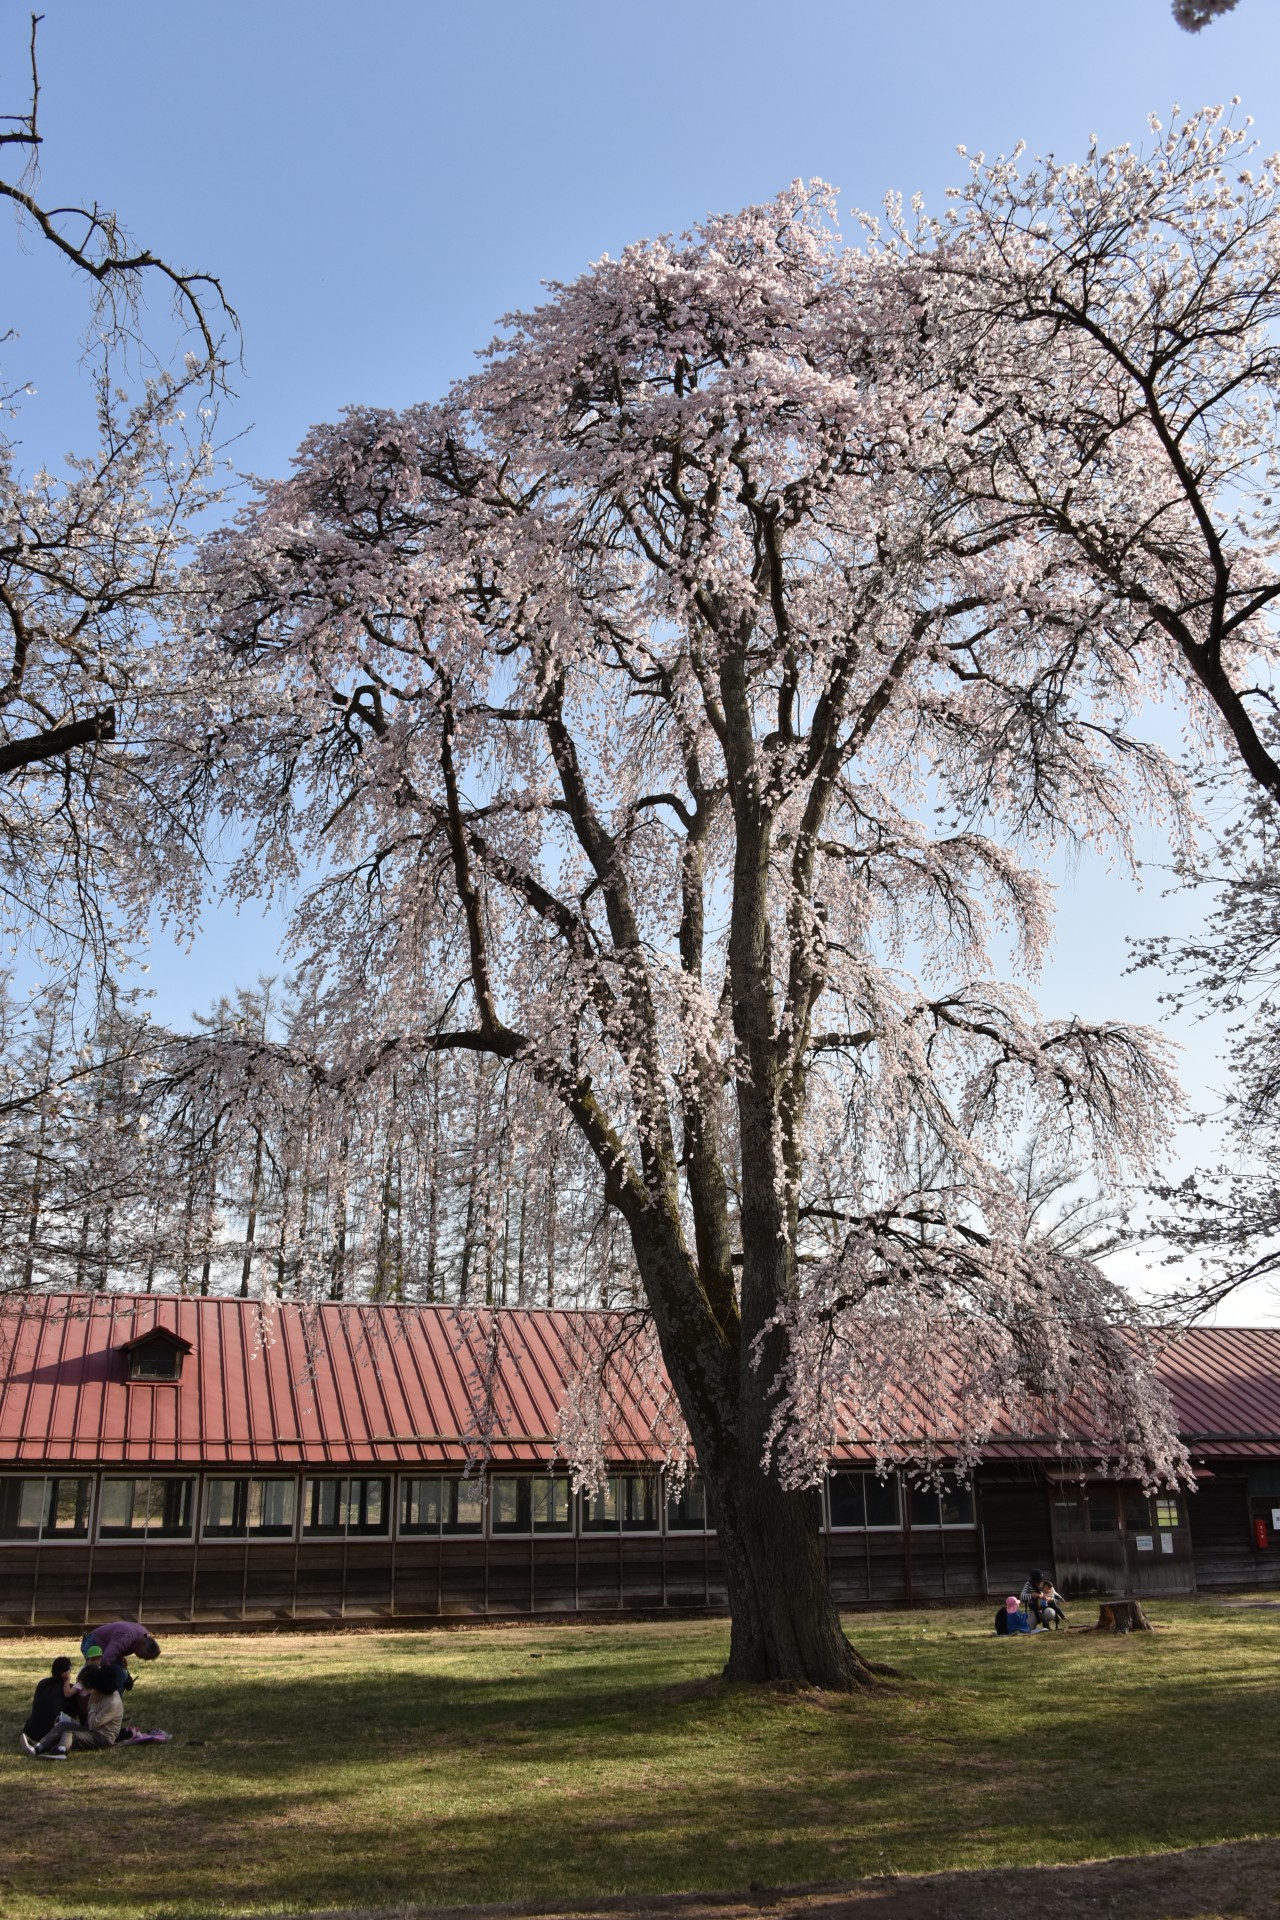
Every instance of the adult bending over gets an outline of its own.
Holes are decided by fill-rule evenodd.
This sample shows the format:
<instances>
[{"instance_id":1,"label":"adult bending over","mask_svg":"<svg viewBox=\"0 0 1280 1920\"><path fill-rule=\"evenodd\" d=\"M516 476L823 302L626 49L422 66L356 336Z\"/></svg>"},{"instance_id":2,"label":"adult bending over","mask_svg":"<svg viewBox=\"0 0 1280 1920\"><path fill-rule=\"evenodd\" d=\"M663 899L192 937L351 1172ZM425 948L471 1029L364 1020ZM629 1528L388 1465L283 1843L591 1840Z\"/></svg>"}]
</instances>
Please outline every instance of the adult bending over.
<instances>
[{"instance_id":1,"label":"adult bending over","mask_svg":"<svg viewBox=\"0 0 1280 1920\"><path fill-rule=\"evenodd\" d=\"M160 1657L160 1646L145 1626L138 1622L121 1620L106 1624L85 1633L81 1643L81 1651L88 1658L93 1658L96 1653L104 1664L118 1664L132 1655L148 1661Z\"/></svg>"}]
</instances>

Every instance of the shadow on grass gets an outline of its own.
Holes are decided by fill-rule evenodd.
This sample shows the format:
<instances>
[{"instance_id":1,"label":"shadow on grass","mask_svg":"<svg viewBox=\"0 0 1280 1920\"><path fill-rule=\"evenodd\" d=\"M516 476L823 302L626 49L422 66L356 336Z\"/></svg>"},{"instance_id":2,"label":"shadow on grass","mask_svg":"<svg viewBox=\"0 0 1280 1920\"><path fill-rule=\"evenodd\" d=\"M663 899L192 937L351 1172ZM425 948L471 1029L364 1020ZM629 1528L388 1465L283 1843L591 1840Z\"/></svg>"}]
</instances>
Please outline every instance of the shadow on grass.
<instances>
[{"instance_id":1,"label":"shadow on grass","mask_svg":"<svg viewBox=\"0 0 1280 1920\"><path fill-rule=\"evenodd\" d=\"M523 1899L550 1903L662 1892L852 1880L853 1876L1134 1853L1280 1831L1274 1701L1280 1677L1280 1627L1225 1631L1187 1611L1181 1634L1108 1645L1081 1637L1008 1649L949 1615L878 1629L912 1679L892 1697L785 1694L729 1686L709 1675L716 1633L619 1630L575 1642L403 1635L298 1643L193 1642L131 1697L140 1719L149 1704L180 1736L175 1747L78 1757L63 1769L0 1756L0 1911L32 1916L212 1915ZM112 1844L107 1872L85 1848L86 1805L110 1796ZM914 1882L896 1881L860 1892L859 1916L904 1893ZM1143 1920L1182 1909L1149 1905Z\"/></svg>"}]
</instances>

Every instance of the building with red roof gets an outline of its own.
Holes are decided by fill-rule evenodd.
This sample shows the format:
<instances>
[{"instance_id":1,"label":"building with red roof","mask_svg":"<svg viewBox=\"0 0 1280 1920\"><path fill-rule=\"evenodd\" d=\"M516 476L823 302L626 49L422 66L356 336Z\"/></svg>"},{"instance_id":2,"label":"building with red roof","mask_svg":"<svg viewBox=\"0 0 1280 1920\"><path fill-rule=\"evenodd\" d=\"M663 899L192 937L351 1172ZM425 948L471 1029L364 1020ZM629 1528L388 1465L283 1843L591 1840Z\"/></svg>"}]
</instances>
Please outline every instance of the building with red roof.
<instances>
[{"instance_id":1,"label":"building with red roof","mask_svg":"<svg viewBox=\"0 0 1280 1920\"><path fill-rule=\"evenodd\" d=\"M663 1474L662 1405L622 1380L610 1405L608 1487L577 1494L556 1445L562 1407L591 1317L550 1311L292 1303L105 1294L13 1296L0 1303L0 1622L11 1628L130 1615L152 1622L260 1622L723 1606L713 1518L695 1472L679 1488ZM815 1505L836 1596L850 1606L1001 1595L1020 1586L1031 1566L1052 1569L1064 1594L1138 1595L1280 1581L1280 1331L1196 1328L1167 1350L1160 1367L1197 1473L1197 1489L1151 1494L1099 1474L1096 1458L1066 1454L1059 1438L997 1430L970 1485L913 1486L900 1474L878 1479L866 1437L842 1437Z\"/></svg>"}]
</instances>

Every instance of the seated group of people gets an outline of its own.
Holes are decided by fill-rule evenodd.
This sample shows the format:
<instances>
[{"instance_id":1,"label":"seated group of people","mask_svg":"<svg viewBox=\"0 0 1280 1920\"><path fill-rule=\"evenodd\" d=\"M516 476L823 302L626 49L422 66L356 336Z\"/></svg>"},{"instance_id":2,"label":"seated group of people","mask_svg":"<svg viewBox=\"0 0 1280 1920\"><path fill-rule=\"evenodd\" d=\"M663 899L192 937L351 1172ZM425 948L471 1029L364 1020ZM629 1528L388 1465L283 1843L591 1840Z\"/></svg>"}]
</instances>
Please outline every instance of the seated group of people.
<instances>
[{"instance_id":1,"label":"seated group of people","mask_svg":"<svg viewBox=\"0 0 1280 1920\"><path fill-rule=\"evenodd\" d=\"M73 1681L71 1659L63 1655L53 1661L50 1674L37 1684L30 1714L19 1737L22 1749L31 1757L65 1762L72 1748L94 1749L110 1747L136 1734L124 1721L123 1695L134 1683L126 1662L131 1656L150 1661L158 1656L161 1648L147 1629L138 1622L116 1621L85 1633L80 1646L86 1663Z\"/></svg>"},{"instance_id":2,"label":"seated group of people","mask_svg":"<svg viewBox=\"0 0 1280 1920\"><path fill-rule=\"evenodd\" d=\"M1046 1631L1066 1622L1066 1617L1052 1579L1038 1570L1032 1569L1018 1596L1010 1595L995 1615L995 1632L999 1635L1014 1635Z\"/></svg>"}]
</instances>

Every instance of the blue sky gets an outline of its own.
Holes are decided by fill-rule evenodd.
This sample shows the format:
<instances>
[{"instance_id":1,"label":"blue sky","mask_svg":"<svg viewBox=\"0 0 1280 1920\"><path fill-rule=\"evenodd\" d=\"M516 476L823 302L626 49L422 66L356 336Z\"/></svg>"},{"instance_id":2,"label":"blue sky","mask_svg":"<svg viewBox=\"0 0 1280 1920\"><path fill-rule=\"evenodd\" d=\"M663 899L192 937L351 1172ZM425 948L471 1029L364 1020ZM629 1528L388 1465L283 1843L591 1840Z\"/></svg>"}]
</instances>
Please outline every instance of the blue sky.
<instances>
[{"instance_id":1,"label":"blue sky","mask_svg":"<svg viewBox=\"0 0 1280 1920\"><path fill-rule=\"evenodd\" d=\"M541 280L568 276L633 239L771 195L797 175L830 179L849 205L877 206L889 188L937 201L962 170L954 148L1080 152L1093 131L1106 143L1143 138L1147 114L1241 95L1267 148L1280 145L1280 9L1274 0L1241 0L1238 11L1194 38L1173 26L1167 0L842 0L683 0L435 3L431 0L46 0L40 33L44 196L114 205L139 240L178 262L217 271L242 318L246 353L237 406L224 416L241 468L277 473L309 425L353 401L401 405L436 395L468 366L502 312L537 300ZM1140 850L1153 865L1142 890L1095 858L1062 872L1060 935L1039 995L1047 1009L1154 1019L1151 977L1125 978L1126 935L1194 923L1190 905L1160 901L1162 844L1148 834ZM19 340L4 348L7 378L35 382L18 430L33 461L83 441L84 392L67 380L86 309L69 273L0 221L0 278ZM215 917L187 956L157 944L152 974L160 1014L175 1019L273 962L274 928ZM0 108L22 111L28 6L0 0ZM1213 1036L1184 1025L1186 1084L1198 1105L1213 1099ZM1249 1317L1278 1317L1259 1299Z\"/></svg>"}]
</instances>

